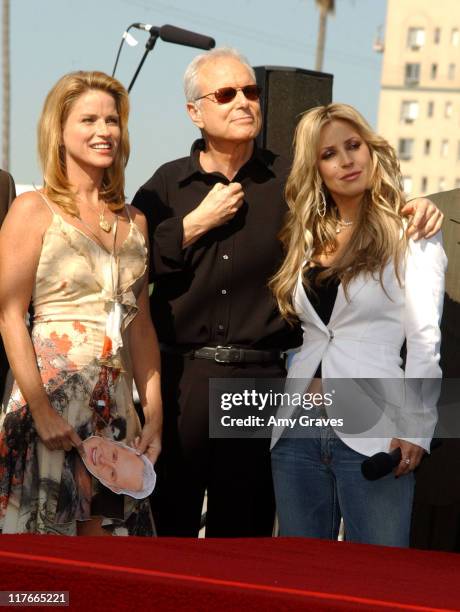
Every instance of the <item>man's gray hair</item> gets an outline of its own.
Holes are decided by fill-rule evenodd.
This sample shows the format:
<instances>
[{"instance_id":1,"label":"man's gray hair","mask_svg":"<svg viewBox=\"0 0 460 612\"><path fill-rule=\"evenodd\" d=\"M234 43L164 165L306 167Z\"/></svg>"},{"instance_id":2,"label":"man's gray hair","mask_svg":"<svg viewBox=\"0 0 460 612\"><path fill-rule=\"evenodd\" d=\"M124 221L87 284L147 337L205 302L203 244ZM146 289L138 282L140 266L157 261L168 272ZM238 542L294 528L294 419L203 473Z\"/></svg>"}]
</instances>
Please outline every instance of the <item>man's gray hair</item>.
<instances>
[{"instance_id":1,"label":"man's gray hair","mask_svg":"<svg viewBox=\"0 0 460 612\"><path fill-rule=\"evenodd\" d=\"M198 79L198 75L201 68L209 61L221 58L231 58L237 60L247 68L252 78L256 80L255 72L245 56L239 53L236 49L228 47L219 47L195 57L188 66L184 74L184 91L187 102L193 102L204 93L211 93L209 92L201 92L199 88Z\"/></svg>"}]
</instances>

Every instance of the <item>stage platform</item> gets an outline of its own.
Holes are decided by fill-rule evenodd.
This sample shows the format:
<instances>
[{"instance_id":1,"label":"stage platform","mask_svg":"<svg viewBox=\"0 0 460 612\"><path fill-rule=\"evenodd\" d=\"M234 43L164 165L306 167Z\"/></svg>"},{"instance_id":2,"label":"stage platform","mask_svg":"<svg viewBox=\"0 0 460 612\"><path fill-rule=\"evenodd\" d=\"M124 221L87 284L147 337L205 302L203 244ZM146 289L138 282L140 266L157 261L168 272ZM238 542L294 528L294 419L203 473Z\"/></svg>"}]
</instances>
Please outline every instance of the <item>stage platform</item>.
<instances>
[{"instance_id":1,"label":"stage platform","mask_svg":"<svg viewBox=\"0 0 460 612\"><path fill-rule=\"evenodd\" d=\"M53 536L17 536L1 535L0 540L0 590L31 591L70 591L70 609L81 610L136 610L212 612L243 610L280 611L289 610L322 611L341 610L359 611L400 610L423 612L460 610L460 555L294 538L214 540L124 538L120 537L72 538Z\"/></svg>"}]
</instances>

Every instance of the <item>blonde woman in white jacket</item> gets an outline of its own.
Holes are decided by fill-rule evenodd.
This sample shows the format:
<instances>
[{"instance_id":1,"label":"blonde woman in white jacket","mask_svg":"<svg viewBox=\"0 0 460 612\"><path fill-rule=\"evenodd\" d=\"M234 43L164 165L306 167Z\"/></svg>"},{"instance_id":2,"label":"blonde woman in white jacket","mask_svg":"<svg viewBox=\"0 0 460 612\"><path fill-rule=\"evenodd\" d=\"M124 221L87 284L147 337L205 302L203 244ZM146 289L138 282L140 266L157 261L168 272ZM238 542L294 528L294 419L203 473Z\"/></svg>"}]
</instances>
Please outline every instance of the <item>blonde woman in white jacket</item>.
<instances>
[{"instance_id":1,"label":"blonde woman in white jacket","mask_svg":"<svg viewBox=\"0 0 460 612\"><path fill-rule=\"evenodd\" d=\"M337 539L341 516L344 520L346 540L400 546L408 546L414 482L413 472L428 449L436 421L437 382L441 376L439 365L440 329L446 260L439 234L418 241L408 238L400 212L405 202L398 162L391 146L374 132L356 109L342 103L311 109L302 118L296 131L294 164L285 189L289 211L282 235L287 257L270 284L283 316L291 320L299 319L303 329L303 343L289 366L287 388L292 392L327 394L334 398L331 407L324 405L307 412L286 402L279 412L280 417L297 417L295 430L279 427L273 433L272 465L281 535ZM361 475L361 461L378 452L400 448L402 459L392 474L371 483ZM327 416L342 417L343 427L317 420ZM407 356L403 371L400 350L406 340ZM298 419L301 414L310 418L312 425Z\"/></svg>"}]
</instances>

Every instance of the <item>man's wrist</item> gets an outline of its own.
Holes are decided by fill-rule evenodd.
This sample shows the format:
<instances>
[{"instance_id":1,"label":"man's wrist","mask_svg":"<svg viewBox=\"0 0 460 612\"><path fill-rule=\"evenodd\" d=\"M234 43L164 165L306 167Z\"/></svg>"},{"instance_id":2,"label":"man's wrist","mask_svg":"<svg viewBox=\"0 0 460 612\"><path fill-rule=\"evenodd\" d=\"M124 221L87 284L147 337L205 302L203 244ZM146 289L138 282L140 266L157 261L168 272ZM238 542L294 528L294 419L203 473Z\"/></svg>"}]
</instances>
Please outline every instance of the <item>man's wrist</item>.
<instances>
[{"instance_id":1,"label":"man's wrist","mask_svg":"<svg viewBox=\"0 0 460 612\"><path fill-rule=\"evenodd\" d=\"M194 242L207 232L211 228L206 225L205 221L196 209L183 218L183 246L185 247Z\"/></svg>"}]
</instances>

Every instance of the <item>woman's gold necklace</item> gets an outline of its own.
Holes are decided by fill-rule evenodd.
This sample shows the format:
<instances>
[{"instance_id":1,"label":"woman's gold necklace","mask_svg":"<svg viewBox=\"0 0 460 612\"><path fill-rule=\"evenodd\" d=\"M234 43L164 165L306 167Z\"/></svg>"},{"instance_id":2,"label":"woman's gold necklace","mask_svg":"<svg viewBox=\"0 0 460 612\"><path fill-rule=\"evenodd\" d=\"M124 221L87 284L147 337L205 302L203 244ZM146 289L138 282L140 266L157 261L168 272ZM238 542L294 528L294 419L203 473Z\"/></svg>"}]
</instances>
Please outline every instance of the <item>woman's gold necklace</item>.
<instances>
[{"instance_id":1,"label":"woman's gold necklace","mask_svg":"<svg viewBox=\"0 0 460 612\"><path fill-rule=\"evenodd\" d=\"M102 207L99 211L99 221L98 225L105 233L110 233L112 229L112 224L107 221L104 216L105 208L108 205L104 202ZM80 222L84 225L90 230L93 235L96 235L90 225L82 219L80 213Z\"/></svg>"},{"instance_id":2,"label":"woman's gold necklace","mask_svg":"<svg viewBox=\"0 0 460 612\"><path fill-rule=\"evenodd\" d=\"M112 229L112 224L110 223L106 220L104 215L107 204L108 203L104 202L103 205L102 209L100 209L99 220L99 226L104 232L109 233Z\"/></svg>"}]
</instances>

